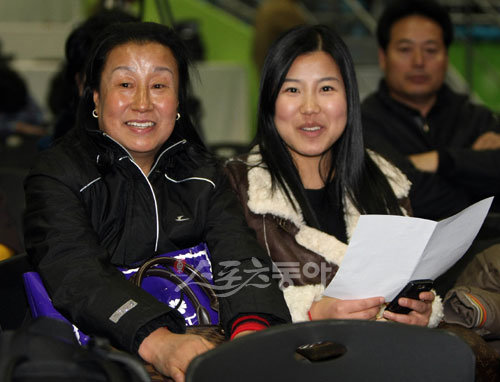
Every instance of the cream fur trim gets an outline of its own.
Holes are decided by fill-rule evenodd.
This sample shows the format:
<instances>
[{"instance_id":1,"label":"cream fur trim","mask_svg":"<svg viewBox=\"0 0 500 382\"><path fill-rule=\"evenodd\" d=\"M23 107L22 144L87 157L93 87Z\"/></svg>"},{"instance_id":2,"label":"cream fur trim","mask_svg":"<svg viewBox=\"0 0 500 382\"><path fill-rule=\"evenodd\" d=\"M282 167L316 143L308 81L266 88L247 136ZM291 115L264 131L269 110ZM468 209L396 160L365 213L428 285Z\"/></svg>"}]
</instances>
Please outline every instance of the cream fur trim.
<instances>
[{"instance_id":1,"label":"cream fur trim","mask_svg":"<svg viewBox=\"0 0 500 382\"><path fill-rule=\"evenodd\" d=\"M268 171L261 163L261 156L255 147L247 159L246 164L252 166L248 171L248 207L253 213L263 215L270 214L290 221L298 227L299 231L296 237L298 243L308 249L322 256L328 261L339 266L345 252L346 246L335 238L311 227L306 226L301 212L300 207L295 211L281 188L277 188L273 194L271 188L271 177ZM346 203L346 215L345 217L347 234L350 239L359 218L359 213L348 200Z\"/></svg>"},{"instance_id":2,"label":"cream fur trim","mask_svg":"<svg viewBox=\"0 0 500 382\"><path fill-rule=\"evenodd\" d=\"M437 327L442 320L444 316L444 310L442 300L440 296L436 294L436 293L433 289L434 295L435 293L435 298L432 305L432 312L429 321L428 326L429 328L433 328Z\"/></svg>"},{"instance_id":3,"label":"cream fur trim","mask_svg":"<svg viewBox=\"0 0 500 382\"><path fill-rule=\"evenodd\" d=\"M332 236L306 225L304 221L300 210L295 212L281 188L277 188L273 194L271 188L271 176L265 167L252 167L248 172L248 181L249 185L248 192L248 207L254 213L262 215L270 214L290 221L298 227L299 231L295 237L296 241L301 245L310 250L322 256L328 261L339 266L344 255L347 246ZM260 154L251 154L248 159L248 163L254 165L260 161Z\"/></svg>"},{"instance_id":4,"label":"cream fur trim","mask_svg":"<svg viewBox=\"0 0 500 382\"><path fill-rule=\"evenodd\" d=\"M288 306L292 318L292 322L296 322L309 321L308 313L313 302L321 299L323 293L325 288L320 284L314 284L316 285L293 286L288 287L283 291L285 300Z\"/></svg>"},{"instance_id":5,"label":"cream fur trim","mask_svg":"<svg viewBox=\"0 0 500 382\"><path fill-rule=\"evenodd\" d=\"M359 211L353 205L349 198L346 198L344 205L344 217L346 225L346 234L349 242L355 229L357 225L360 215Z\"/></svg>"},{"instance_id":6,"label":"cream fur trim","mask_svg":"<svg viewBox=\"0 0 500 382\"><path fill-rule=\"evenodd\" d=\"M301 230L305 225L302 214L298 206L298 212L294 210L283 191L278 187L273 194L271 187L271 177L265 166L261 165L261 157L258 152L258 148L254 147L251 154L247 157L247 164L256 167L251 167L248 172L248 181L249 185L248 194L248 207L254 213L263 215L270 214L291 221ZM371 150L367 150L368 153L387 178L397 198L407 197L411 186L411 183L401 171L389 162L379 155ZM345 219L347 235L350 240L359 219L359 213L348 198L344 204ZM302 244L307 248L313 250L306 245ZM333 255L334 258L338 258L338 255ZM325 253L318 253L323 256ZM335 264L339 264L335 260Z\"/></svg>"},{"instance_id":7,"label":"cream fur trim","mask_svg":"<svg viewBox=\"0 0 500 382\"><path fill-rule=\"evenodd\" d=\"M275 192L272 192L271 183L272 185L271 177L266 168L260 167L253 167L248 172L248 181L249 185L248 192L248 208L254 213L263 215L267 214L271 214L278 217L289 220L299 227L305 224L300 209L295 211L288 200L285 194L281 188L276 188Z\"/></svg>"},{"instance_id":8,"label":"cream fur trim","mask_svg":"<svg viewBox=\"0 0 500 382\"><path fill-rule=\"evenodd\" d=\"M273 194L271 187L271 177L266 167L261 162L261 156L255 146L245 163L251 167L248 171L248 207L253 213L261 215L270 214L291 221L299 230L295 237L297 243L319 255L332 264L340 266L346 250L348 246L330 235L306 225L300 210L295 211L281 188L277 188ZM303 321L308 319L307 313L315 297L321 297L324 287L320 285L308 285L299 287L293 286L284 289L285 298L292 314L293 321ZM411 184L399 170L387 161L372 151L367 151L386 176L397 197L401 198L407 196ZM348 198L344 204L344 211L347 235L350 240L358 221L360 214ZM318 295L318 288L322 289Z\"/></svg>"},{"instance_id":9,"label":"cream fur trim","mask_svg":"<svg viewBox=\"0 0 500 382\"><path fill-rule=\"evenodd\" d=\"M371 150L366 150L372 159L384 174L388 180L390 185L398 199L402 198L407 197L411 186L411 183L405 175L396 167L384 158Z\"/></svg>"},{"instance_id":10,"label":"cream fur trim","mask_svg":"<svg viewBox=\"0 0 500 382\"><path fill-rule=\"evenodd\" d=\"M327 261L336 265L340 265L344 256L347 246L346 244L340 241L333 236L311 227L303 225L295 237L297 243L310 250L324 257Z\"/></svg>"}]
</instances>

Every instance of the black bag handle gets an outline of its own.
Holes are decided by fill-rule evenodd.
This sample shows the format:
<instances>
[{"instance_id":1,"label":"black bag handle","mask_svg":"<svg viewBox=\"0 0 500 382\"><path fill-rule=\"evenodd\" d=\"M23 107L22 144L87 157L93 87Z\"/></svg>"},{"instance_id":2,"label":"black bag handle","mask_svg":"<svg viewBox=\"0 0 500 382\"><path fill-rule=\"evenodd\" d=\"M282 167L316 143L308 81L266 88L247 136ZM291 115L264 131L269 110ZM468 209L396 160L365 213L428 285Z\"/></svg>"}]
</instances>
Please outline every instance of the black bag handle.
<instances>
[{"instance_id":1,"label":"black bag handle","mask_svg":"<svg viewBox=\"0 0 500 382\"><path fill-rule=\"evenodd\" d=\"M207 310L200 302L196 295L187 283L186 283L168 267L174 267L178 259L167 257L155 257L145 262L139 269L136 274L131 277L131 281L140 287L145 277L153 276L162 277L172 282L180 288L188 297L195 308L196 314L198 318L198 322L203 325L207 325L211 324L210 316ZM186 275L196 282L202 291L209 299L211 308L216 311L220 310L216 294L210 286L209 282L191 265L184 263L182 270ZM156 267L160 265L165 267Z\"/></svg>"}]
</instances>

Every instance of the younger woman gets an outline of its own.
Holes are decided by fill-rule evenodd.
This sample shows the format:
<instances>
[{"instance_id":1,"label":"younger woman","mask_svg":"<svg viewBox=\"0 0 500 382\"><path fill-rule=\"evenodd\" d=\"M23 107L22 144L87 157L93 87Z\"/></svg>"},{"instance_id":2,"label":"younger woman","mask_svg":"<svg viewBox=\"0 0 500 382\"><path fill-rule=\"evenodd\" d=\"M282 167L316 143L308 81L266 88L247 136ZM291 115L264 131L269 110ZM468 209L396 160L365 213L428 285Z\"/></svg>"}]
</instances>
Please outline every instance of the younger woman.
<instances>
[{"instance_id":1,"label":"younger woman","mask_svg":"<svg viewBox=\"0 0 500 382\"><path fill-rule=\"evenodd\" d=\"M286 33L270 49L262 71L256 144L248 156L228 162L227 170L246 212L247 223L255 230L260 241L280 271L285 298L294 321L330 318L375 319L384 301L381 296L356 300L341 300L323 296L324 287L334 278L360 214L406 214L410 212L407 195L411 184L400 171L375 153L366 151L363 143L359 97L352 59L343 41L332 31L324 26L300 26ZM401 299L399 304L413 310L407 315L384 312L384 319L422 326L435 326L440 320L442 310L439 298L432 292L422 292L419 300Z\"/></svg>"}]
</instances>

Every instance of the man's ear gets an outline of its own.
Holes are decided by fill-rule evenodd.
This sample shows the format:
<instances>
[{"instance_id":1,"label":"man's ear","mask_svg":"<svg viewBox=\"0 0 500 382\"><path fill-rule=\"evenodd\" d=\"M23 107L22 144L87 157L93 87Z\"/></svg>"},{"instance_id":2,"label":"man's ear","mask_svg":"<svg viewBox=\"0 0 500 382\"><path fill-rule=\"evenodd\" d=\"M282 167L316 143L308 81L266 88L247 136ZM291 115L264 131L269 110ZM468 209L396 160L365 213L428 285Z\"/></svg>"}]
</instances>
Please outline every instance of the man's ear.
<instances>
[{"instance_id":1,"label":"man's ear","mask_svg":"<svg viewBox=\"0 0 500 382\"><path fill-rule=\"evenodd\" d=\"M386 53L380 46L378 49L378 56L379 66L381 70L385 73L386 69Z\"/></svg>"}]
</instances>

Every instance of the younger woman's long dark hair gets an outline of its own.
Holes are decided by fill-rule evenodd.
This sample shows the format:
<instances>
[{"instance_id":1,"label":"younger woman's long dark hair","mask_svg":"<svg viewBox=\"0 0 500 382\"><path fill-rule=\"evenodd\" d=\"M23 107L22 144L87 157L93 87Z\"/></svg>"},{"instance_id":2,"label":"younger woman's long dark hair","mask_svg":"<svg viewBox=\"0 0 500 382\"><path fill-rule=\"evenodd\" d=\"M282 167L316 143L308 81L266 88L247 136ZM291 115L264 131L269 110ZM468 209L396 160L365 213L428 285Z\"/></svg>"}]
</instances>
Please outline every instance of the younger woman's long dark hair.
<instances>
[{"instance_id":1,"label":"younger woman's long dark hair","mask_svg":"<svg viewBox=\"0 0 500 382\"><path fill-rule=\"evenodd\" d=\"M160 24L149 22L129 22L112 24L103 31L96 40L87 62L85 73L85 84L84 91L79 103L77 115L77 126L89 129L98 129L97 120L92 117L92 111L95 107L93 99L93 90L99 91L102 73L110 52L118 46L132 42L142 44L153 42L158 43L170 49L176 60L179 74L178 88L178 111L181 115L181 119L177 120L171 138L176 139L186 139L192 144L206 152L204 144L196 130L190 117L189 102L187 102L190 89L189 69L190 65L190 59L188 51L181 39L171 28Z\"/></svg>"},{"instance_id":2,"label":"younger woman's long dark hair","mask_svg":"<svg viewBox=\"0 0 500 382\"><path fill-rule=\"evenodd\" d=\"M299 207L294 204L290 193L295 197L304 215L306 221L314 226L318 225L314 214L309 206L300 177L285 143L280 136L274 123L275 103L286 76L292 64L297 57L314 51L323 51L331 55L339 68L345 85L347 106L347 122L344 132L329 150L330 156L324 155L321 161L330 159L329 171L324 180L331 201L334 194L347 196L361 213L386 214L402 214L396 197L386 178L370 157L365 152L362 131L360 102L353 62L347 46L335 32L323 25L314 26L298 26L281 36L271 47L266 58L261 76L257 134L254 143L259 145L263 163L267 165L273 184L273 190L278 185L283 189L294 208Z\"/></svg>"}]
</instances>

